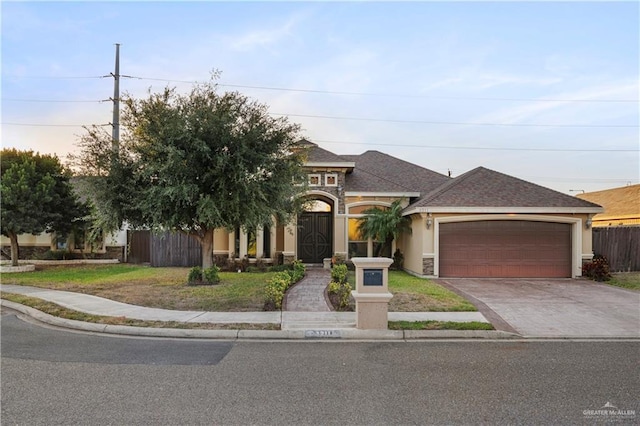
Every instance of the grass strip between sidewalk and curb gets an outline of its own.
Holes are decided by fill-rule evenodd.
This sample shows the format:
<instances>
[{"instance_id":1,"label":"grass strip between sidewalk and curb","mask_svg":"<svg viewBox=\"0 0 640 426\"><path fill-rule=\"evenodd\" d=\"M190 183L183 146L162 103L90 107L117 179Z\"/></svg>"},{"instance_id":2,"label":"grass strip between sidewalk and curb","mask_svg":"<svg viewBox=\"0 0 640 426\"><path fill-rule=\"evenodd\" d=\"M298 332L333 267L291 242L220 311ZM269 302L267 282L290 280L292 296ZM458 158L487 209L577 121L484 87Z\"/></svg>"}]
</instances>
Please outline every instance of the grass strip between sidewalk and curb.
<instances>
[{"instance_id":1,"label":"grass strip between sidewalk and curb","mask_svg":"<svg viewBox=\"0 0 640 426\"><path fill-rule=\"evenodd\" d=\"M2 292L0 297L6 300L33 308L44 313L64 319L107 325L120 325L138 327L161 328L188 329L221 330L280 330L280 324L231 323L227 324L207 323L189 323L174 321L150 321L133 319L122 316L118 317L94 315L81 312L66 308L51 302L45 301L41 299L17 294Z\"/></svg>"},{"instance_id":2,"label":"grass strip between sidewalk and curb","mask_svg":"<svg viewBox=\"0 0 640 426\"><path fill-rule=\"evenodd\" d=\"M84 313L63 307L54 303L37 298L12 293L2 292L0 298L12 302L27 306L49 315L65 319L107 325L119 325L137 327L185 329L220 330L281 330L281 325L275 324L233 323L227 324L205 323L188 323L173 321L149 321L120 317L103 316ZM415 322L405 321L389 321L388 326L389 330L495 330L491 324L479 322L419 321Z\"/></svg>"}]
</instances>

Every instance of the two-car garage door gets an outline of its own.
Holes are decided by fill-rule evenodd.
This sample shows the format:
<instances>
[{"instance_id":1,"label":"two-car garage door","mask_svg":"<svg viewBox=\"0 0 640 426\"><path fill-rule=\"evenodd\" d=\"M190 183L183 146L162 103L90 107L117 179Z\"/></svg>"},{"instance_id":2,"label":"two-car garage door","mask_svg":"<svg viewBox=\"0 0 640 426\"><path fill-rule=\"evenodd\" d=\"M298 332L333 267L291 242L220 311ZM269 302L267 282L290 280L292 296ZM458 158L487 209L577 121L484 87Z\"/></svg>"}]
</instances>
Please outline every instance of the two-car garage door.
<instances>
[{"instance_id":1,"label":"two-car garage door","mask_svg":"<svg viewBox=\"0 0 640 426\"><path fill-rule=\"evenodd\" d=\"M440 223L439 242L439 277L571 277L571 224L546 222L498 220L499 221L484 221L445 223Z\"/></svg>"}]
</instances>

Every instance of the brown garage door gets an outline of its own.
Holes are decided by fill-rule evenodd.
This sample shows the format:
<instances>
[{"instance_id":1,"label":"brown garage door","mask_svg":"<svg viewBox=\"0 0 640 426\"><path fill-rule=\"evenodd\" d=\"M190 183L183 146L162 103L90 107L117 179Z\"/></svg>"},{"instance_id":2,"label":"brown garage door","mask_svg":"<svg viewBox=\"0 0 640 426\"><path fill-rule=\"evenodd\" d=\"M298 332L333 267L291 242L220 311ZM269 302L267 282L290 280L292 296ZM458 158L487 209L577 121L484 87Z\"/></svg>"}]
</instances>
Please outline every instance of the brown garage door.
<instances>
[{"instance_id":1,"label":"brown garage door","mask_svg":"<svg viewBox=\"0 0 640 426\"><path fill-rule=\"evenodd\" d=\"M439 254L439 276L447 277L571 277L571 224L521 221L478 221L474 222L444 223L440 225Z\"/></svg>"}]
</instances>

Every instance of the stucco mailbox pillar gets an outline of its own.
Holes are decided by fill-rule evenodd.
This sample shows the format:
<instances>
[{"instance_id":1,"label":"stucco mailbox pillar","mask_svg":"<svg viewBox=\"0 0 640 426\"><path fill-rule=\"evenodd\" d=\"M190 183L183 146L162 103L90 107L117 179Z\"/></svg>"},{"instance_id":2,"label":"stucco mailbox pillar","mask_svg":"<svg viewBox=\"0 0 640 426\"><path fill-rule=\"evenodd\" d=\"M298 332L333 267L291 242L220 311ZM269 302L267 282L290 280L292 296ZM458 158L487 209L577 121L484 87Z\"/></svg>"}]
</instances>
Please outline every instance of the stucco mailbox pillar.
<instances>
[{"instance_id":1,"label":"stucco mailbox pillar","mask_svg":"<svg viewBox=\"0 0 640 426\"><path fill-rule=\"evenodd\" d=\"M356 327L359 329L388 329L388 304L393 296L388 290L388 268L394 260L387 258L351 258L356 268L356 290L351 292L356 302Z\"/></svg>"}]
</instances>

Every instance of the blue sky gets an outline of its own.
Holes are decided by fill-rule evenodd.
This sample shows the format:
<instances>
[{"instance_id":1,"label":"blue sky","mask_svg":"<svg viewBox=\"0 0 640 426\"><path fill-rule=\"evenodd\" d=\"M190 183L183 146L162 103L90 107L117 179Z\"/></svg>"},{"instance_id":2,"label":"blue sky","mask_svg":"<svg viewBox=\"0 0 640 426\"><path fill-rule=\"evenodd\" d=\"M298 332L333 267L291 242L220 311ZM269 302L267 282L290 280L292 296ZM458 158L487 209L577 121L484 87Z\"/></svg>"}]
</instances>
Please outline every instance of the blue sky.
<instances>
[{"instance_id":1,"label":"blue sky","mask_svg":"<svg viewBox=\"0 0 640 426\"><path fill-rule=\"evenodd\" d=\"M106 124L111 122L112 103L103 101L113 96L113 78L103 77L114 70L115 43L121 43L120 74L135 77L121 79L121 91L144 97L148 89L158 91L168 84L187 91L191 81L207 81L212 69L221 70L220 90L237 90L267 105L273 114L285 114L302 125L304 137L337 154L357 154L370 149L382 151L441 173L461 174L480 165L571 194L570 189L591 191L640 183L639 86L639 2L345 2L6 2L2 2L2 146L57 154L62 158L75 150L83 124Z\"/></svg>"}]
</instances>

